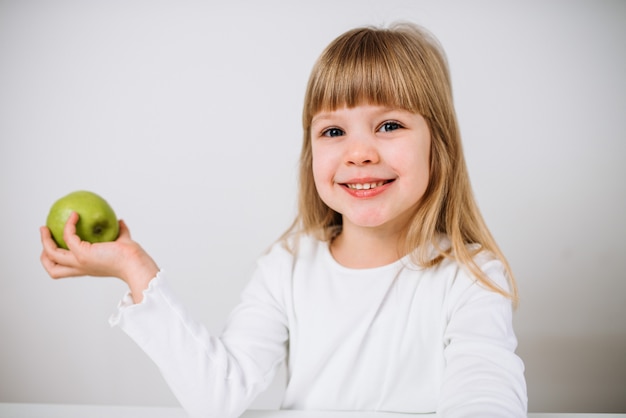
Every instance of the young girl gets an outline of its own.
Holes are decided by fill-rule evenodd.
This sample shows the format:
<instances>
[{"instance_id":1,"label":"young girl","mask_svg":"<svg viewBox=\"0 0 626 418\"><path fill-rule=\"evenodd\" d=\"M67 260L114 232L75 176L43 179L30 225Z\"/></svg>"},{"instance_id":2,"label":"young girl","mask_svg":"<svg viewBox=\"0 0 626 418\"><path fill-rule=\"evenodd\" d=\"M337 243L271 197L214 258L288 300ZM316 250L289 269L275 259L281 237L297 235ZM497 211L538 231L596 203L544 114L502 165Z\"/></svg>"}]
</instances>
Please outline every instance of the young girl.
<instances>
[{"instance_id":1,"label":"young girl","mask_svg":"<svg viewBox=\"0 0 626 418\"><path fill-rule=\"evenodd\" d=\"M330 44L314 66L306 92L303 116L304 138L300 162L299 215L291 228L258 262L258 267L220 337L211 335L187 314L170 290L167 276L131 237L123 221L119 238L114 243L88 244L74 234L78 215L71 215L63 235L70 250L57 249L47 228L41 227L43 265L53 278L83 275L120 277L131 288L110 323L120 326L153 359L183 407L193 417L238 417L256 396L269 385L282 362L287 364L288 378L282 409L383 411L438 414L445 417L526 417L527 402L523 362L515 355L516 339L512 327L512 308L518 296L511 270L480 216L471 191L455 115L446 59L437 42L421 28L405 23L386 29L360 28L345 33Z\"/></svg>"}]
</instances>

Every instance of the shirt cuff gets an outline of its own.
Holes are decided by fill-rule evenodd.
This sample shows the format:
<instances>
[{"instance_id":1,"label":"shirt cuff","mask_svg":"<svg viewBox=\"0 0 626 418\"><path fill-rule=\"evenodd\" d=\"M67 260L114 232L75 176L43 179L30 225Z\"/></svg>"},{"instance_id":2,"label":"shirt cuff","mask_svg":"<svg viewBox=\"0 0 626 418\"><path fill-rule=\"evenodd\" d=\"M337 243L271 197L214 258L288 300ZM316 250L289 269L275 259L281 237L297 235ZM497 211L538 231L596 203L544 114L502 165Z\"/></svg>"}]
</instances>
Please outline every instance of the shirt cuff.
<instances>
[{"instance_id":1,"label":"shirt cuff","mask_svg":"<svg viewBox=\"0 0 626 418\"><path fill-rule=\"evenodd\" d=\"M140 309L147 304L147 300L153 297L153 294L157 291L154 289L159 287L165 279L165 272L161 269L155 277L151 279L147 287L143 292L143 300L137 304L134 303L130 291L126 292L118 303L116 312L110 316L109 323L111 327L118 326L122 318L125 313L133 310Z\"/></svg>"}]
</instances>

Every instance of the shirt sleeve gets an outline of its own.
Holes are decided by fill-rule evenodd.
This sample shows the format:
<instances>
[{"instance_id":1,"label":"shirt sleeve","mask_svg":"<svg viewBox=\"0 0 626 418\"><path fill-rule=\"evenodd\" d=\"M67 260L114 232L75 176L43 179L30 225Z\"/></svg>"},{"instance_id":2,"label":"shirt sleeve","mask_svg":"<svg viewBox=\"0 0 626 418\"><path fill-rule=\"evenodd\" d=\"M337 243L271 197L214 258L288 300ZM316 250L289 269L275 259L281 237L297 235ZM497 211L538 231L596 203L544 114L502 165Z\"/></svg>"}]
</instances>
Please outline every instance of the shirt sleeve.
<instances>
[{"instance_id":1,"label":"shirt sleeve","mask_svg":"<svg viewBox=\"0 0 626 418\"><path fill-rule=\"evenodd\" d=\"M444 336L444 354L446 366L437 416L448 418L489 418L494 417L525 418L527 414L527 396L523 362L515 353L517 343L512 324L512 304L510 300L499 294L483 287L465 274L461 273L464 278L457 280L453 286L451 302L448 312L448 322ZM493 281L504 289L508 288L502 264L497 261L489 261L482 268Z\"/></svg>"},{"instance_id":2,"label":"shirt sleeve","mask_svg":"<svg viewBox=\"0 0 626 418\"><path fill-rule=\"evenodd\" d=\"M202 324L194 320L176 299L168 284L165 273L161 271L150 283L141 303L133 305L130 296L126 295L119 305L118 312L110 318L111 326L118 326L134 340L157 365L170 388L190 417L236 417L243 413L256 396L268 387L285 356L288 336L286 323L275 288L259 268L243 293L241 302L232 314L223 335L219 337L210 335Z\"/></svg>"}]
</instances>

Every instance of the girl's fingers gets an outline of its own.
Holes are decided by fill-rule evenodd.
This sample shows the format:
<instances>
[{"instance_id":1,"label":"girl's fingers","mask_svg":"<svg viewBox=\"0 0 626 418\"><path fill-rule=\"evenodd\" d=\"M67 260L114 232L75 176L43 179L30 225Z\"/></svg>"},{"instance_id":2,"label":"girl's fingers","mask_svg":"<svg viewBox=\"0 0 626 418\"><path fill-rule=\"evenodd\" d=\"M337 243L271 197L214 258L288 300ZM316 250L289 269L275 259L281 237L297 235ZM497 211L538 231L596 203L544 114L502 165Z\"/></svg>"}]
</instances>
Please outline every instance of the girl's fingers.
<instances>
[{"instance_id":1,"label":"girl's fingers","mask_svg":"<svg viewBox=\"0 0 626 418\"><path fill-rule=\"evenodd\" d=\"M120 219L119 222L119 232L118 239L129 239L131 238L129 229L124 221Z\"/></svg>"},{"instance_id":2,"label":"girl's fingers","mask_svg":"<svg viewBox=\"0 0 626 418\"><path fill-rule=\"evenodd\" d=\"M61 248L57 246L52 237L50 231L45 225L40 228L41 241L43 246L43 250L40 257L41 262L50 275L57 278L69 273L70 275L74 276L78 275L76 268L76 261L74 255L69 251Z\"/></svg>"},{"instance_id":3,"label":"girl's fingers","mask_svg":"<svg viewBox=\"0 0 626 418\"><path fill-rule=\"evenodd\" d=\"M72 267L60 264L57 263L47 256L45 252L42 252L40 259L43 266L47 273L54 279L79 276L82 274Z\"/></svg>"},{"instance_id":4,"label":"girl's fingers","mask_svg":"<svg viewBox=\"0 0 626 418\"><path fill-rule=\"evenodd\" d=\"M66 222L63 233L63 238L68 248L73 251L73 248L78 246L81 241L80 237L76 233L76 225L79 219L79 216L77 212L72 212Z\"/></svg>"},{"instance_id":5,"label":"girl's fingers","mask_svg":"<svg viewBox=\"0 0 626 418\"><path fill-rule=\"evenodd\" d=\"M76 233L76 227L79 217L77 213L73 212L68 219L64 227L64 239L69 249L59 248L53 240L50 230L44 226L40 227L41 240L43 247L40 259L43 266L50 276L54 278L84 276L106 276L121 277L124 268L120 263L128 258L124 254L129 251L138 246L131 240L129 230L126 224L120 220L120 230L117 242L92 244L82 240Z\"/></svg>"},{"instance_id":6,"label":"girl's fingers","mask_svg":"<svg viewBox=\"0 0 626 418\"><path fill-rule=\"evenodd\" d=\"M58 255L63 253L68 251L63 249L59 248L56 243L53 239L50 230L45 226L40 227L40 232L41 240L43 248L42 256L50 259L55 262L57 262L56 259L60 256Z\"/></svg>"},{"instance_id":7,"label":"girl's fingers","mask_svg":"<svg viewBox=\"0 0 626 418\"><path fill-rule=\"evenodd\" d=\"M40 229L40 235L42 244L44 248L44 249L48 250L52 248L57 247L55 242L53 241L50 230L45 226L41 226Z\"/></svg>"}]
</instances>

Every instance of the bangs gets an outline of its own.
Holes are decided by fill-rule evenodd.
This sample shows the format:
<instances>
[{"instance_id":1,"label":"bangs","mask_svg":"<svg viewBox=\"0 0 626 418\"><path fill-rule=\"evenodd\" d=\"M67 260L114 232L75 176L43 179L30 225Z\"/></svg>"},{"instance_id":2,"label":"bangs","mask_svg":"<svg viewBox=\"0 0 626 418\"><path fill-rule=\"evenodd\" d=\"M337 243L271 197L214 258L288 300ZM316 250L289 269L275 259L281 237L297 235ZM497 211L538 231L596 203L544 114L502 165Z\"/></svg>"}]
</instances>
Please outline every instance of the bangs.
<instances>
[{"instance_id":1,"label":"bangs","mask_svg":"<svg viewBox=\"0 0 626 418\"><path fill-rule=\"evenodd\" d=\"M428 77L418 63L423 62L422 51L417 50L415 43L407 38L408 34L401 31L375 30L362 28L353 30L329 45L316 64L309 83L303 116L305 127L309 124L313 116L320 111L332 111L342 107L353 107L363 103L393 107L424 115L425 106L422 101L428 88Z\"/></svg>"}]
</instances>

